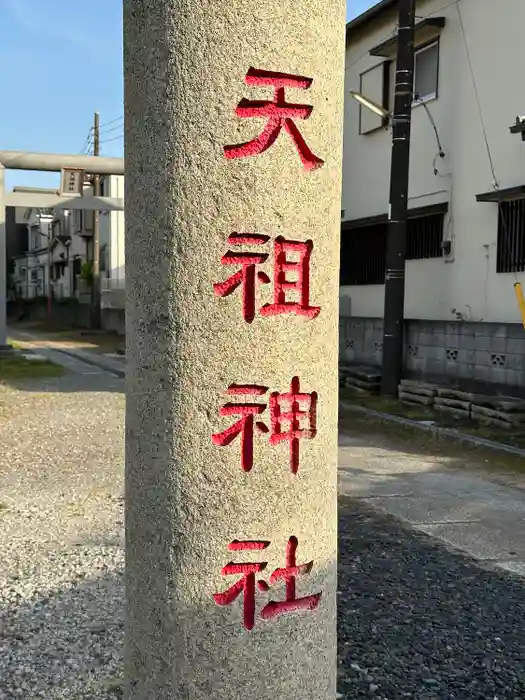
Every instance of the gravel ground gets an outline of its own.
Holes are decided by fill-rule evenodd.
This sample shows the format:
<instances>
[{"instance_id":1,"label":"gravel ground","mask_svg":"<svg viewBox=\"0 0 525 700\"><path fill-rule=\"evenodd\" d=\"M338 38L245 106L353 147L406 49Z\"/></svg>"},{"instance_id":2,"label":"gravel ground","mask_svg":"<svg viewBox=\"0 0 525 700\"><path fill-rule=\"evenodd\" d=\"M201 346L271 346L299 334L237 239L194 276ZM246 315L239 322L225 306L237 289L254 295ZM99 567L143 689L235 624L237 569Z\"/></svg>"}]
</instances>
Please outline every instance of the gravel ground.
<instances>
[{"instance_id":1,"label":"gravel ground","mask_svg":"<svg viewBox=\"0 0 525 700\"><path fill-rule=\"evenodd\" d=\"M371 698L378 700L521 700L525 697L525 600L523 580L501 572L484 570L461 554L451 552L431 538L407 529L388 516L381 516L354 500L343 499L340 504L339 653L339 689L344 699Z\"/></svg>"},{"instance_id":2,"label":"gravel ground","mask_svg":"<svg viewBox=\"0 0 525 700\"><path fill-rule=\"evenodd\" d=\"M78 377L70 376L17 388L0 388L0 700L45 698L51 700L94 700L120 697L123 586L123 418L124 400L122 382L111 376Z\"/></svg>"},{"instance_id":3,"label":"gravel ground","mask_svg":"<svg viewBox=\"0 0 525 700\"><path fill-rule=\"evenodd\" d=\"M53 700L114 700L122 695L123 587L123 385L118 379L104 375L90 378L69 376L18 389L0 387L0 679L0 700L43 698ZM428 537L410 531L391 518L378 515L354 500L342 499L340 512L339 689L343 699L372 698L376 700L521 700L525 695L525 598L522 580L507 574L483 570L464 556L451 552Z\"/></svg>"}]
</instances>

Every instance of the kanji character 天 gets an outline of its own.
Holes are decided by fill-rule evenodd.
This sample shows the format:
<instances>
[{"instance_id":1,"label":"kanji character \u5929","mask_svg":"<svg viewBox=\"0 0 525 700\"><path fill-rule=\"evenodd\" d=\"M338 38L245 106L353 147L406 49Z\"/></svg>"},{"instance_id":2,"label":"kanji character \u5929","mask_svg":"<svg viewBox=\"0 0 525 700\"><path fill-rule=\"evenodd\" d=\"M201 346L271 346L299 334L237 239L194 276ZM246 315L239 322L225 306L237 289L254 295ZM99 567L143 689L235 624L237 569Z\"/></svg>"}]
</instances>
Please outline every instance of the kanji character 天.
<instances>
[{"instance_id":1,"label":"kanji character \u5929","mask_svg":"<svg viewBox=\"0 0 525 700\"><path fill-rule=\"evenodd\" d=\"M303 597L296 597L296 578L299 576L309 574L313 566L313 561L299 565L296 564L296 552L298 544L298 538L293 536L289 538L286 550L286 564L285 568L279 568L273 571L269 579L271 586L281 580L285 582L285 601L271 601L261 610L261 618L267 620L280 615L300 610L313 610L317 608L323 593L318 593Z\"/></svg>"},{"instance_id":2,"label":"kanji character \u5929","mask_svg":"<svg viewBox=\"0 0 525 700\"><path fill-rule=\"evenodd\" d=\"M255 620L255 574L265 569L267 565L267 562L249 563L235 563L231 562L222 568L221 572L223 576L238 574L243 576L227 590L221 593L215 593L213 597L216 603L223 606L228 605L235 601L242 591L244 593L243 608L243 620L245 629L250 630L253 628ZM255 551L259 551L267 548L270 543L266 541L241 541L235 540L229 544L228 549L235 551L244 550Z\"/></svg>"},{"instance_id":3,"label":"kanji character \u5929","mask_svg":"<svg viewBox=\"0 0 525 700\"><path fill-rule=\"evenodd\" d=\"M262 421L255 421L255 416L261 414L266 408L266 404L245 402L247 403L226 403L220 410L220 416L235 415L241 416L239 420L221 433L212 435L212 440L215 445L222 446L229 445L239 434L241 438L241 466L244 472L249 472L253 467L253 447L254 429L257 428L259 432L269 432L267 427ZM247 385L231 384L225 394L232 396L261 396L268 391L267 387L256 385Z\"/></svg>"},{"instance_id":4,"label":"kanji character \u5929","mask_svg":"<svg viewBox=\"0 0 525 700\"><path fill-rule=\"evenodd\" d=\"M227 159L231 159L259 155L268 149L276 140L283 127L293 140L305 169L309 170L320 168L324 162L313 153L307 144L295 123L294 119L308 119L312 113L313 107L308 105L287 103L285 99L285 88L294 88L309 89L313 81L311 78L282 73L250 68L246 74L245 81L247 85L256 86L270 86L274 88L274 97L272 101L265 101L242 99L235 110L237 116L242 118L249 117L267 117L267 123L261 134L252 140L242 144L224 146L224 153Z\"/></svg>"},{"instance_id":5,"label":"kanji character \u5929","mask_svg":"<svg viewBox=\"0 0 525 700\"><path fill-rule=\"evenodd\" d=\"M255 293L256 279L266 284L270 281L267 275L260 270L256 275L256 266L265 262L269 254L238 252L228 251L221 259L222 265L240 265L241 269L232 275L224 282L213 284L216 295L223 297L229 296L236 288L242 285L242 308L244 320L251 324L255 315ZM269 240L269 236L247 233L232 233L228 238L228 244L236 246L243 245L264 244Z\"/></svg>"},{"instance_id":6,"label":"kanji character \u5929","mask_svg":"<svg viewBox=\"0 0 525 700\"><path fill-rule=\"evenodd\" d=\"M280 236L275 239L274 248L274 268L273 275L274 299L273 303L264 305L259 313L264 316L292 313L312 319L319 315L320 307L310 306L309 300L310 288L310 258L313 247L311 239L305 242L288 240ZM287 272L297 273L297 280L291 282L287 278ZM298 298L293 301L287 300L287 292L295 292ZM295 261L287 258L287 252L297 255L299 259Z\"/></svg>"},{"instance_id":7,"label":"kanji character \u5929","mask_svg":"<svg viewBox=\"0 0 525 700\"><path fill-rule=\"evenodd\" d=\"M294 377L291 382L290 391L282 394L274 391L270 397L270 417L271 421L270 432L270 444L274 445L287 440L290 444L290 469L295 475L299 468L299 443L302 438L313 439L317 433L316 422L317 393L300 393L300 382L298 377ZM301 426L302 420L307 420L308 428ZM307 405L301 409L301 404Z\"/></svg>"}]
</instances>

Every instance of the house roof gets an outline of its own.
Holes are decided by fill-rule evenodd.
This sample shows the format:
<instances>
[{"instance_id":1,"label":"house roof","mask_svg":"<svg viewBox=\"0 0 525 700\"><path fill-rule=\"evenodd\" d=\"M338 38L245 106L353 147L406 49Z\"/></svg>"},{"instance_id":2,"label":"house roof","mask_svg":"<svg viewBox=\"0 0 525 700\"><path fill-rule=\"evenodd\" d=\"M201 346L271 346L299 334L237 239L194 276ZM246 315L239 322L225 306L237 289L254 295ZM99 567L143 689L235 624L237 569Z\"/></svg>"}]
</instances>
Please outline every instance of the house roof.
<instances>
[{"instance_id":1,"label":"house roof","mask_svg":"<svg viewBox=\"0 0 525 700\"><path fill-rule=\"evenodd\" d=\"M381 0L375 4L363 13L346 24L346 38L356 30L382 14L384 12L389 10L397 5L398 0Z\"/></svg>"}]
</instances>

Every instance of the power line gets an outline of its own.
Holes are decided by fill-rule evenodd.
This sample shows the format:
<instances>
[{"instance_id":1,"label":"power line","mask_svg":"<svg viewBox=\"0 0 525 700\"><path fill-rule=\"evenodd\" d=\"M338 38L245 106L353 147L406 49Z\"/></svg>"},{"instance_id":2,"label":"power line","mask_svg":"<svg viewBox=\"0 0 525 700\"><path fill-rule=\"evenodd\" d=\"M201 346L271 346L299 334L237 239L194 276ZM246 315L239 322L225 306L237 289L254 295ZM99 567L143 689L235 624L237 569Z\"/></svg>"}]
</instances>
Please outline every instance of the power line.
<instances>
[{"instance_id":1,"label":"power line","mask_svg":"<svg viewBox=\"0 0 525 700\"><path fill-rule=\"evenodd\" d=\"M123 123L120 123L108 129L101 129L100 131L107 134L123 128Z\"/></svg>"},{"instance_id":2,"label":"power line","mask_svg":"<svg viewBox=\"0 0 525 700\"><path fill-rule=\"evenodd\" d=\"M102 144L110 142L121 139L124 137L124 134L122 133L118 135L110 138L101 140L100 143Z\"/></svg>"},{"instance_id":3,"label":"power line","mask_svg":"<svg viewBox=\"0 0 525 700\"><path fill-rule=\"evenodd\" d=\"M493 180L493 187L495 190L499 189L499 184L497 179L486 128L482 110L481 103L475 77L470 53L465 33L464 26L459 4L459 0L455 2L459 19L462 37L465 48L470 73L476 101L486 149Z\"/></svg>"},{"instance_id":4,"label":"power line","mask_svg":"<svg viewBox=\"0 0 525 700\"><path fill-rule=\"evenodd\" d=\"M116 123L116 122L123 121L124 117L123 115L119 116L119 117L104 123L100 125L100 129L102 129L106 127Z\"/></svg>"}]
</instances>

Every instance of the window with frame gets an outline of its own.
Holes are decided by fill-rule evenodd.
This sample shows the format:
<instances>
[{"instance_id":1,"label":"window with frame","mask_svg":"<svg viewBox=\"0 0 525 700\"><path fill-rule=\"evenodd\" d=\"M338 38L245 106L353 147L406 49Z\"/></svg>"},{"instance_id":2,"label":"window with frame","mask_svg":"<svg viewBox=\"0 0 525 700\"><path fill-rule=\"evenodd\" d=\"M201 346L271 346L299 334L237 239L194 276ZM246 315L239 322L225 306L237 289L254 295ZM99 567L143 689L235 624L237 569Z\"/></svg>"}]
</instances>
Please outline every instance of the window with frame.
<instances>
[{"instance_id":1,"label":"window with frame","mask_svg":"<svg viewBox=\"0 0 525 700\"><path fill-rule=\"evenodd\" d=\"M406 246L406 260L430 259L442 257L443 253L443 237L444 213L438 213L430 215L411 218L407 219Z\"/></svg>"},{"instance_id":2,"label":"window with frame","mask_svg":"<svg viewBox=\"0 0 525 700\"><path fill-rule=\"evenodd\" d=\"M498 219L497 246L497 256L496 269L497 273L521 272L525 270L525 198L499 202Z\"/></svg>"},{"instance_id":3,"label":"window with frame","mask_svg":"<svg viewBox=\"0 0 525 700\"><path fill-rule=\"evenodd\" d=\"M416 49L414 59L414 102L430 100L438 96L439 51L439 39L428 44Z\"/></svg>"},{"instance_id":4,"label":"window with frame","mask_svg":"<svg viewBox=\"0 0 525 700\"><path fill-rule=\"evenodd\" d=\"M77 209L73 210L73 220L74 230L77 232L82 231L83 227L83 210L82 210Z\"/></svg>"},{"instance_id":5,"label":"window with frame","mask_svg":"<svg viewBox=\"0 0 525 700\"><path fill-rule=\"evenodd\" d=\"M340 286L360 286L384 284L386 267L386 249L388 230L387 220L341 231L340 263ZM406 260L417 260L443 257L443 244L444 212L409 217L407 221L406 244Z\"/></svg>"},{"instance_id":6,"label":"window with frame","mask_svg":"<svg viewBox=\"0 0 525 700\"><path fill-rule=\"evenodd\" d=\"M340 262L340 286L346 286L371 285L384 284L386 264L385 265L386 239L388 224L385 222L372 225L368 225L341 232Z\"/></svg>"}]
</instances>

